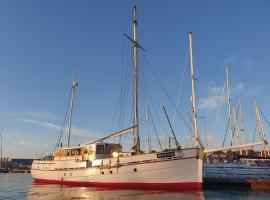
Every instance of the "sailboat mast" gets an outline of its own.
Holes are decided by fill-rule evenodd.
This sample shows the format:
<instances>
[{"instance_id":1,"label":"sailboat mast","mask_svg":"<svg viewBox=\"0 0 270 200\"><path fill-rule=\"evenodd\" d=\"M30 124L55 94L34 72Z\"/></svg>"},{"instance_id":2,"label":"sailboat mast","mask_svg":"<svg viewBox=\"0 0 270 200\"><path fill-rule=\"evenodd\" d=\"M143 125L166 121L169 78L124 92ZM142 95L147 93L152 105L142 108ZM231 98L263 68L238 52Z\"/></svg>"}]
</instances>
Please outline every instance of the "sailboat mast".
<instances>
[{"instance_id":1,"label":"sailboat mast","mask_svg":"<svg viewBox=\"0 0 270 200\"><path fill-rule=\"evenodd\" d=\"M256 102L254 102L256 111L256 119L259 135L260 135L262 139L266 141L266 138L264 130L263 124L260 117L259 107ZM269 156L269 149L266 144L265 146L264 144L264 146L261 152L261 156L263 156L263 152L266 148L267 156ZM265 155L266 157L266 152Z\"/></svg>"},{"instance_id":2,"label":"sailboat mast","mask_svg":"<svg viewBox=\"0 0 270 200\"><path fill-rule=\"evenodd\" d=\"M70 110L69 114L68 129L68 148L70 145L70 139L71 133L72 117L73 110L74 100L74 95L77 85L78 85L76 80L75 76L73 76L72 85L71 91Z\"/></svg>"},{"instance_id":3,"label":"sailboat mast","mask_svg":"<svg viewBox=\"0 0 270 200\"><path fill-rule=\"evenodd\" d=\"M195 87L195 83L194 68L193 59L192 42L192 34L190 31L189 36L190 58L191 72L192 88L192 109L194 117L194 127L195 143L196 147L200 146L199 145L199 137L197 123L197 115L196 104Z\"/></svg>"},{"instance_id":4,"label":"sailboat mast","mask_svg":"<svg viewBox=\"0 0 270 200\"><path fill-rule=\"evenodd\" d=\"M235 134L237 137L238 141L238 145L242 144L241 143L241 141L239 133L238 118L237 113L234 105L232 108L232 109L234 117L234 124ZM240 149L240 155L242 155L242 149Z\"/></svg>"},{"instance_id":5,"label":"sailboat mast","mask_svg":"<svg viewBox=\"0 0 270 200\"><path fill-rule=\"evenodd\" d=\"M136 6L134 6L133 9L133 77L133 112L134 116L133 120L134 134L134 151L137 153L141 152L140 151L140 141L139 136L138 117L138 90L137 69L137 51L138 47L137 36L137 27L136 10Z\"/></svg>"},{"instance_id":6,"label":"sailboat mast","mask_svg":"<svg viewBox=\"0 0 270 200\"><path fill-rule=\"evenodd\" d=\"M241 124L241 129L242 133L244 133L245 134L244 139L245 137L245 143L247 143L247 137L245 131L245 127L244 120L243 111L241 101L239 96L238 101L240 114Z\"/></svg>"},{"instance_id":7,"label":"sailboat mast","mask_svg":"<svg viewBox=\"0 0 270 200\"><path fill-rule=\"evenodd\" d=\"M231 99L230 92L229 81L228 66L227 64L226 66L226 79L227 91L228 107L228 113L229 117L228 126L229 126L232 140L232 145L234 145L234 140L233 136L232 123L231 107Z\"/></svg>"}]
</instances>

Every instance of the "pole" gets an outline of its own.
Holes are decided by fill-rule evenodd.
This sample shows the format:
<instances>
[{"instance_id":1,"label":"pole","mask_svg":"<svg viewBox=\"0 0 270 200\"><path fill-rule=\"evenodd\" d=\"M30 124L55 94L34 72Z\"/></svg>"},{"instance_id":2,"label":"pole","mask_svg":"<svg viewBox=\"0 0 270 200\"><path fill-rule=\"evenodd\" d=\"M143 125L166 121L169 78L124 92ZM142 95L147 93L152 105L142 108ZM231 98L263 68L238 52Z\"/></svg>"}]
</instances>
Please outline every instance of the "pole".
<instances>
[{"instance_id":1,"label":"pole","mask_svg":"<svg viewBox=\"0 0 270 200\"><path fill-rule=\"evenodd\" d=\"M234 116L235 129L235 132L237 136L238 141L238 145L242 144L241 143L239 132L238 122L237 115L235 108L235 106L232 107ZM240 155L242 155L242 149L240 149Z\"/></svg>"},{"instance_id":2,"label":"pole","mask_svg":"<svg viewBox=\"0 0 270 200\"><path fill-rule=\"evenodd\" d=\"M232 122L231 107L231 99L230 92L229 81L228 66L227 64L226 67L226 79L227 91L228 107L228 112L229 118L228 125L230 130L232 142L232 146L234 145L233 136Z\"/></svg>"},{"instance_id":3,"label":"pole","mask_svg":"<svg viewBox=\"0 0 270 200\"><path fill-rule=\"evenodd\" d=\"M133 66L133 111L134 117L133 121L134 133L134 151L137 153L141 152L140 151L140 141L139 136L138 117L138 90L137 71L137 50L138 46L137 37L137 27L136 10L136 6L134 6L133 9L133 63L134 61Z\"/></svg>"},{"instance_id":4,"label":"pole","mask_svg":"<svg viewBox=\"0 0 270 200\"><path fill-rule=\"evenodd\" d=\"M260 117L259 110L260 110L259 107L256 102L254 102L256 110L256 115L257 123L258 131L260 135L263 140L266 140L266 138L264 130L263 124ZM269 149L267 145L268 144L265 144L261 152L261 156L263 156L263 151L266 151L268 156L269 156ZM264 155L266 156L266 152Z\"/></svg>"},{"instance_id":5,"label":"pole","mask_svg":"<svg viewBox=\"0 0 270 200\"><path fill-rule=\"evenodd\" d=\"M72 117L74 102L74 95L76 88L78 85L74 74L73 77L72 84L71 93L71 97L70 110L69 117L68 136L68 147L70 146L70 142L71 130L72 121Z\"/></svg>"},{"instance_id":6,"label":"pole","mask_svg":"<svg viewBox=\"0 0 270 200\"><path fill-rule=\"evenodd\" d=\"M192 109L194 120L194 129L195 143L196 147L199 147L199 136L197 124L197 116L196 105L195 88L195 83L194 68L193 59L192 42L192 34L190 31L189 36L190 58L191 72L192 88Z\"/></svg>"}]
</instances>

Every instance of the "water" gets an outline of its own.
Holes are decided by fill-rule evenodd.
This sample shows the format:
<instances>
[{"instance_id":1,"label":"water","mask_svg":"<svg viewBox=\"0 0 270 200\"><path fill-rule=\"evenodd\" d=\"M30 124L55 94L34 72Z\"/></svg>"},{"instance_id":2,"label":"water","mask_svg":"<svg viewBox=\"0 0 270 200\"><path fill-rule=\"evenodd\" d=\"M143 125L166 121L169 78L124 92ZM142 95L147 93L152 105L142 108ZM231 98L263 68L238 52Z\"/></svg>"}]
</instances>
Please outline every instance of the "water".
<instances>
[{"instance_id":1,"label":"water","mask_svg":"<svg viewBox=\"0 0 270 200\"><path fill-rule=\"evenodd\" d=\"M215 199L243 199L247 200L256 199L270 199L270 193L266 192L253 192L246 188L240 188L228 189L222 188L216 189L207 189L203 191L174 191L174 192L155 190L114 190L91 187L77 187L65 186L50 184L39 184L33 183L33 180L30 174L0 174L0 200L20 200L24 199L35 200L48 200L67 199L80 200L84 199L99 200L154 200L167 200L190 199L194 200Z\"/></svg>"}]
</instances>

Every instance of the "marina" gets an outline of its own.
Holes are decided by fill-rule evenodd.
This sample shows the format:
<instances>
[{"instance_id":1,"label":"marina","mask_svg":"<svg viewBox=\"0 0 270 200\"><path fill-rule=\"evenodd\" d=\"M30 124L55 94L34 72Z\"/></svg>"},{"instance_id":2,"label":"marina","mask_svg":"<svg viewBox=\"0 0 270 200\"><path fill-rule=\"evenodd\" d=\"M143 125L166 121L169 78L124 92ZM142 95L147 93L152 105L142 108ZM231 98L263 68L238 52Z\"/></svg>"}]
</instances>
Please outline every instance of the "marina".
<instances>
[{"instance_id":1,"label":"marina","mask_svg":"<svg viewBox=\"0 0 270 200\"><path fill-rule=\"evenodd\" d=\"M270 152L269 148L270 118L268 72L268 56L266 52L270 51L266 35L270 30L265 24L269 15L267 11L267 3L238 2L234 4L222 2L223 7L213 2L173 2L166 4L159 1L155 3L139 1L117 3L113 2L86 2L76 3L71 0L62 4L58 2L48 2L41 5L28 2L27 12L23 12L21 2L0 4L0 25L10 25L0 32L0 67L2 77L0 108L0 199L159 199L270 199ZM231 12L224 13L224 7Z\"/></svg>"}]
</instances>

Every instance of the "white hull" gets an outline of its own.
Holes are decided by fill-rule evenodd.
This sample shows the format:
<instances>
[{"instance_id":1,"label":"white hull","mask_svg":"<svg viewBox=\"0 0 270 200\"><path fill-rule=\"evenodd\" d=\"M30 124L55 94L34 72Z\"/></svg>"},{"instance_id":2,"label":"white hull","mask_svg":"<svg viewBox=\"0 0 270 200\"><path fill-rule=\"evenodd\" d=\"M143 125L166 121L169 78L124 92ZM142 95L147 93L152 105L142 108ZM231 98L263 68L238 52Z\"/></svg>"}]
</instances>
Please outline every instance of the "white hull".
<instances>
[{"instance_id":1,"label":"white hull","mask_svg":"<svg viewBox=\"0 0 270 200\"><path fill-rule=\"evenodd\" d=\"M219 164L204 164L203 171L203 178L208 181L230 182L246 182L249 180L270 180L270 167L263 167L244 164L234 163L230 163L226 164L222 163L217 163Z\"/></svg>"},{"instance_id":2,"label":"white hull","mask_svg":"<svg viewBox=\"0 0 270 200\"><path fill-rule=\"evenodd\" d=\"M182 149L179 155L176 150L174 150L175 156L162 158L157 158L157 153L144 154L124 157L120 157L117 164L117 158L98 160L104 164L98 166L86 167L86 162L75 162L75 160L63 160L53 161L35 160L33 163L31 171L33 177L38 181L65 183L71 183L114 186L149 186L158 187L169 186L163 189L169 189L174 186L178 188L202 188L202 159L200 158L201 149ZM93 163L97 163L96 159ZM180 155L182 151L182 156Z\"/></svg>"}]
</instances>

